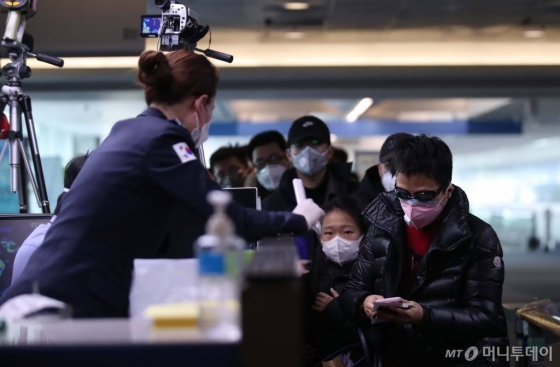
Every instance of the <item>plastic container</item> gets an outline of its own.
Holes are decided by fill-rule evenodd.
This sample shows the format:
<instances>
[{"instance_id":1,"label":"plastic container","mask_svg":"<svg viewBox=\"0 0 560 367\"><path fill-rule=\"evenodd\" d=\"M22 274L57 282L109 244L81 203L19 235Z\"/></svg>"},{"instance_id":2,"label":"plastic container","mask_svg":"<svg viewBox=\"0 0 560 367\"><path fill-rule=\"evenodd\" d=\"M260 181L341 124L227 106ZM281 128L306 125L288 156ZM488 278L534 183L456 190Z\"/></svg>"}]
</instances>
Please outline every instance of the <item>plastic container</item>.
<instances>
[{"instance_id":1,"label":"plastic container","mask_svg":"<svg viewBox=\"0 0 560 367\"><path fill-rule=\"evenodd\" d=\"M245 241L235 235L233 223L226 214L226 209L231 200L231 194L224 191L214 191L208 194L208 202L213 205L215 212L209 220L206 226L206 234L198 239L195 246L197 257L199 261L199 299L200 309L199 324L202 330L208 333L214 333L218 336L234 336L240 333L239 301L240 297L240 284L245 262Z\"/></svg>"}]
</instances>

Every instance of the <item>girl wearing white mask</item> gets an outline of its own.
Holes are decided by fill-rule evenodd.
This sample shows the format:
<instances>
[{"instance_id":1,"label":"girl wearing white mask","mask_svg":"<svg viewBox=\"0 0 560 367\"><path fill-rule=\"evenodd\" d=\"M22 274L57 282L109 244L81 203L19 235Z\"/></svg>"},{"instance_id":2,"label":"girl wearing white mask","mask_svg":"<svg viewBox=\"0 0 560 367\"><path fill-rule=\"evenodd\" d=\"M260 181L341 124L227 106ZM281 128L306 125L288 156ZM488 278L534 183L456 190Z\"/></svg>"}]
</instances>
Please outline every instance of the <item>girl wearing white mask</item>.
<instances>
[{"instance_id":1,"label":"girl wearing white mask","mask_svg":"<svg viewBox=\"0 0 560 367\"><path fill-rule=\"evenodd\" d=\"M348 323L344 318L337 298L348 280L353 262L358 256L359 249L367 226L360 213L358 203L350 197L336 197L325 209L325 216L322 222L320 241L321 246L316 253L310 269L310 290L309 295L312 299L312 305L309 315L310 326L308 335L320 358L324 358L330 354L353 342L355 335L354 323Z\"/></svg>"}]
</instances>

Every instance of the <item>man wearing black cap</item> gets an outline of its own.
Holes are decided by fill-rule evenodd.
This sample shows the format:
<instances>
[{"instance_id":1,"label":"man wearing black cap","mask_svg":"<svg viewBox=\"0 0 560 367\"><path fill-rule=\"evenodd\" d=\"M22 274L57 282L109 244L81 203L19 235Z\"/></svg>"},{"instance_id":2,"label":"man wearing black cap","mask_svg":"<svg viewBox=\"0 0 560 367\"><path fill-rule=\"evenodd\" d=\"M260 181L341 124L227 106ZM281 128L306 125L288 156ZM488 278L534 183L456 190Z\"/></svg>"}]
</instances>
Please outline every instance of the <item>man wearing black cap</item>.
<instances>
[{"instance_id":1,"label":"man wearing black cap","mask_svg":"<svg viewBox=\"0 0 560 367\"><path fill-rule=\"evenodd\" d=\"M371 167L367 170L360 184L360 190L354 195L363 210L372 201L374 200L379 193L393 190L395 186L395 179L391 174L391 161L399 145L406 139L413 137L411 134L401 132L390 135L384 142L380 151L379 164Z\"/></svg>"},{"instance_id":2,"label":"man wearing black cap","mask_svg":"<svg viewBox=\"0 0 560 367\"><path fill-rule=\"evenodd\" d=\"M281 210L292 210L296 205L296 200L292 182L295 177L301 179L305 188L307 198L311 198L317 205L322 206L335 196L351 194L358 189L358 184L348 181L351 170L351 163L344 163L340 164L328 163L333 153L330 138L330 132L326 124L320 119L314 116L303 116L294 121L288 133L288 156L294 168L287 170L282 176L278 190L269 196L263 203L263 209L272 211Z\"/></svg>"}]
</instances>

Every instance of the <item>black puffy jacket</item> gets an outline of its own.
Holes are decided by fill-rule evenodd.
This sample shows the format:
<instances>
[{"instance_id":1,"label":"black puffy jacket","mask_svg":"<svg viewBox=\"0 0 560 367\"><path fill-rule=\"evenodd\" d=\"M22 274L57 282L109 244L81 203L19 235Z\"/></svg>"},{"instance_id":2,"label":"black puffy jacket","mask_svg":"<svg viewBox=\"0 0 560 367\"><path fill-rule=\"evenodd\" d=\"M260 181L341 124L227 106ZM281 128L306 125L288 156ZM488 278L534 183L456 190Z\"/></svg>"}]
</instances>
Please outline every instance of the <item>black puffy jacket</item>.
<instances>
[{"instance_id":1,"label":"black puffy jacket","mask_svg":"<svg viewBox=\"0 0 560 367\"><path fill-rule=\"evenodd\" d=\"M508 346L506 323L501 301L504 270L501 245L492 227L469 212L468 199L462 190L456 186L440 218L441 228L425 256L421 259L415 283L409 295L397 295L396 291L400 281L407 243L403 213L398 199L393 193L382 193L366 209L363 214L371 223L359 256L353 267L350 279L339 299L346 315L363 323L369 342L383 353L396 348L405 365L439 366L465 363L464 356L459 359L446 358L447 350L465 350L473 346L477 347L478 353L476 360L484 362L482 349ZM417 325L388 323L372 325L361 313L360 308L364 299L373 293L387 297L401 296L419 303L424 309L424 320ZM488 359L488 363L496 366L503 365L505 361Z\"/></svg>"}]
</instances>

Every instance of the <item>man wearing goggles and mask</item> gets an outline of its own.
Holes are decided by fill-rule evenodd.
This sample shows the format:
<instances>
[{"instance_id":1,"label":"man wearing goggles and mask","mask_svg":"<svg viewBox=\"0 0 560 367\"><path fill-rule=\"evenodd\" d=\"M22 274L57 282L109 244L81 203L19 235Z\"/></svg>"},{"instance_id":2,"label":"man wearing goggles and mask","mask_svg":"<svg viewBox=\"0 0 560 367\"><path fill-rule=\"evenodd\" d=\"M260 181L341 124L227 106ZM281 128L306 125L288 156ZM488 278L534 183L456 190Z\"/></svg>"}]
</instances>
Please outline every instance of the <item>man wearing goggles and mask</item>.
<instances>
[{"instance_id":1,"label":"man wearing goggles and mask","mask_svg":"<svg viewBox=\"0 0 560 367\"><path fill-rule=\"evenodd\" d=\"M366 325L366 338L381 354L386 366L444 366L465 363L464 356L458 359L446 358L446 350L477 348L475 363L497 366L507 365L504 358L484 361L482 347L500 348L508 346L507 331L502 302L502 289L504 274L501 245L492 227L470 213L468 200L464 191L451 184L452 170L452 155L447 145L439 138L422 135L406 139L399 146L392 161L392 173L396 178L395 191L381 194L367 207L363 214L370 223L366 238L347 284L339 298L345 314ZM375 309L374 301L391 297L401 297L411 307L404 309L393 306Z\"/></svg>"},{"instance_id":2,"label":"man wearing goggles and mask","mask_svg":"<svg viewBox=\"0 0 560 367\"><path fill-rule=\"evenodd\" d=\"M288 147L287 154L294 168L285 171L280 180L278 190L269 196L263 203L263 209L271 211L293 209L296 205L296 200L292 182L294 178L302 179L307 198L311 198L316 203L321 206L326 205L333 197L350 194L358 189L358 185L348 181L352 165L351 163L333 164L328 164L333 152L330 139L330 132L326 124L316 116L303 116L294 121L288 133Z\"/></svg>"}]
</instances>

